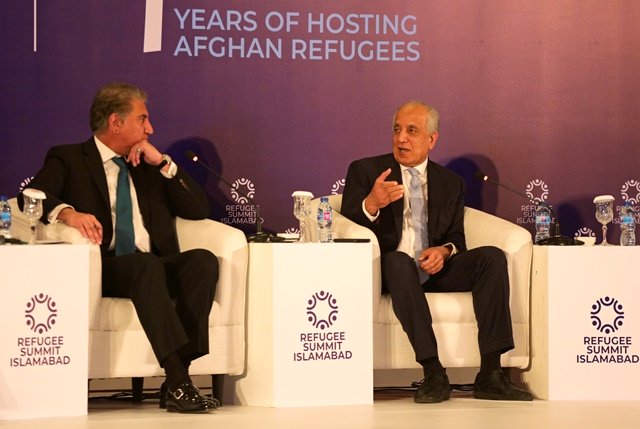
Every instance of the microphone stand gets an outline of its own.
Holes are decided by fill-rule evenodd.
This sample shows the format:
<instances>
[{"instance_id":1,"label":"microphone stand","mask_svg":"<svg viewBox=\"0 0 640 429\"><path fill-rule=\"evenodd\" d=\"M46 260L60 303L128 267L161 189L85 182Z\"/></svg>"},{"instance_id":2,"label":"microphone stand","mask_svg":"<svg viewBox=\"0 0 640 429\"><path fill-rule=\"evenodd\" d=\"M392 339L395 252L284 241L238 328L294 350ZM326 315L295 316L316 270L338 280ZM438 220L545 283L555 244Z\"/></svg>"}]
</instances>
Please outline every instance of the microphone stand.
<instances>
[{"instance_id":1,"label":"microphone stand","mask_svg":"<svg viewBox=\"0 0 640 429\"><path fill-rule=\"evenodd\" d=\"M233 188L233 185L200 160L198 156L193 152L189 150L185 154L187 158L199 164L230 188L234 190L252 204L255 205L253 199L238 189ZM267 242L274 238L271 233L263 232L262 227L262 220L260 216L259 205L256 214L257 214L256 221L256 232L253 234L247 234L247 242Z\"/></svg>"},{"instance_id":2,"label":"microphone stand","mask_svg":"<svg viewBox=\"0 0 640 429\"><path fill-rule=\"evenodd\" d=\"M536 201L530 198L525 194L507 185L501 183L490 178L478 170L474 176L479 180L484 181L488 181L513 193L526 199L530 202L536 205L542 205L548 209L555 221L554 228L554 236L542 240L534 244L543 245L563 246L572 245L583 245L584 242L573 238L561 235L560 230L560 225L559 220L554 210L550 205L543 201Z\"/></svg>"}]
</instances>

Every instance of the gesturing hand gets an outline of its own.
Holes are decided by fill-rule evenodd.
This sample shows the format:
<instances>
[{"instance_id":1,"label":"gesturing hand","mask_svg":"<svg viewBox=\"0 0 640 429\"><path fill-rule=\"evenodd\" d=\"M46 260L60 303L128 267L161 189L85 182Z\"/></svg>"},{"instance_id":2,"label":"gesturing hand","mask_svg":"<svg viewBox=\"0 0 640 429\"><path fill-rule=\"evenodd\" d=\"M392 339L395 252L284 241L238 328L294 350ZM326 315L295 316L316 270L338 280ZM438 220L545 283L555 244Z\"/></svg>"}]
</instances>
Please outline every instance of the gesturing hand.
<instances>
[{"instance_id":1,"label":"gesturing hand","mask_svg":"<svg viewBox=\"0 0 640 429\"><path fill-rule=\"evenodd\" d=\"M379 175L376 179L373 187L369 194L365 199L365 208L371 216L375 216L379 209L386 207L389 204L402 198L404 194L404 187L396 181L386 181L386 179L391 173L391 168L388 168Z\"/></svg>"}]
</instances>

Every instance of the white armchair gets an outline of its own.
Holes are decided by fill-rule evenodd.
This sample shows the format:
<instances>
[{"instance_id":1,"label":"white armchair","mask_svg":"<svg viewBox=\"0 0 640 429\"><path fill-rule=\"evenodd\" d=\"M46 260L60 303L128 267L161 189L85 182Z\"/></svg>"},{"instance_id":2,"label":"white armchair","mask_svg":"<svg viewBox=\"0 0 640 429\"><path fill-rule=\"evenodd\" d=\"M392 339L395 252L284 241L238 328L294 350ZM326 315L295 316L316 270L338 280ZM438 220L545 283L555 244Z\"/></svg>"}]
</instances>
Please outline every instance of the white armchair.
<instances>
[{"instance_id":1,"label":"white armchair","mask_svg":"<svg viewBox=\"0 0 640 429\"><path fill-rule=\"evenodd\" d=\"M531 257L533 246L530 233L523 228L503 219L465 206L464 223L467 247L473 248L485 245L492 245L502 249L506 253L511 287L510 301L515 348L502 356L502 367L526 368L529 363L529 310ZM402 328L393 311L389 296L381 294L380 253L376 235L370 230L353 222L340 214L342 195L330 195L329 200L334 211L333 228L335 236L343 238L370 238L374 245L372 266L373 272L373 307L374 369L396 369L419 368L414 352ZM426 294L433 319L433 327L438 340L439 356L444 367L480 367L480 356L477 343L477 326L472 305L471 292L449 293ZM319 198L312 201L312 214L316 211ZM310 228L313 233L316 229L314 223Z\"/></svg>"},{"instance_id":2,"label":"white armchair","mask_svg":"<svg viewBox=\"0 0 640 429\"><path fill-rule=\"evenodd\" d=\"M209 323L210 353L194 361L190 368L191 375L212 375L216 381L214 387L217 394L221 388L220 375L230 374L235 375L243 373L245 364L245 350L244 319L248 255L248 247L245 236L239 229L208 219L194 221L177 218L176 225L180 249L204 248L213 252L218 258L220 266L218 285ZM99 246L91 245L89 321L89 364L88 373L90 379L129 377L139 380L138 388L142 388L141 377L159 376L165 374L157 362L130 300L119 298L102 298L101 293L101 263ZM41 223L37 226L39 239L60 240L70 243L88 243L77 230L60 223L47 225ZM10 201L13 216L12 235L26 241L29 233L28 219L20 212L15 198Z\"/></svg>"}]
</instances>

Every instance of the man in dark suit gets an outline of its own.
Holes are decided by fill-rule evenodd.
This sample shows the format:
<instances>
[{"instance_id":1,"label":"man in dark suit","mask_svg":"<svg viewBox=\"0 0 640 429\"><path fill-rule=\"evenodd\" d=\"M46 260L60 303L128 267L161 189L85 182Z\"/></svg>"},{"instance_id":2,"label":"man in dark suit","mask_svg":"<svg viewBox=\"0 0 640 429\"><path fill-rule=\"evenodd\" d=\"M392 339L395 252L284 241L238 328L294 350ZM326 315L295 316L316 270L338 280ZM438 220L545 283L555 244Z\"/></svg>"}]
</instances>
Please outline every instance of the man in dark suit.
<instances>
[{"instance_id":1,"label":"man in dark suit","mask_svg":"<svg viewBox=\"0 0 640 429\"><path fill-rule=\"evenodd\" d=\"M452 172L428 159L429 152L435 147L438 137L439 114L433 107L413 100L403 105L396 111L393 128L393 153L359 160L349 166L343 195L342 214L361 225L369 227L376 235L380 244L383 293L390 293L394 312L402 325L424 370L424 378L413 399L419 403L437 403L451 398L449 380L438 358L437 343L432 327L432 318L423 292L471 291L479 330L478 339L481 356L481 367L474 384L474 397L482 399L513 400L532 400L532 394L515 386L500 367L500 355L514 347L509 306L509 282L505 255L500 249L490 246L466 250L463 222L465 187L463 180Z\"/></svg>"},{"instance_id":2,"label":"man in dark suit","mask_svg":"<svg viewBox=\"0 0 640 429\"><path fill-rule=\"evenodd\" d=\"M176 215L187 219L204 219L208 214L208 201L202 189L166 155L159 152L148 140L153 131L146 106L146 93L130 84L114 83L101 88L96 95L91 108L91 126L94 136L84 143L52 147L47 155L43 166L29 185L46 193L43 222L62 222L79 230L83 236L100 246L102 257L103 296L130 298L156 356L167 374L160 406L166 406L168 411L187 412L207 412L215 407L215 402L203 396L193 384L187 372L191 361L208 353L208 320L213 302L218 275L218 261L212 253L202 248L180 253L175 227Z\"/></svg>"}]
</instances>

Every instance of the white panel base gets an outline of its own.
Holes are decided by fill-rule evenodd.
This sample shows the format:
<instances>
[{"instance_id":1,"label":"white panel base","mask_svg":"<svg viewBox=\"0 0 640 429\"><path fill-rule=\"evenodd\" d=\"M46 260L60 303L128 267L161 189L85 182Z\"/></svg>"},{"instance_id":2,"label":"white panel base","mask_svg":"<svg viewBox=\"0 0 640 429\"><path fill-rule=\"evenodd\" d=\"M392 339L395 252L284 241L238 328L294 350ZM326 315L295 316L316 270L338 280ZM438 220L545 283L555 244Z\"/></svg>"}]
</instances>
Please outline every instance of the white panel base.
<instances>
[{"instance_id":1,"label":"white panel base","mask_svg":"<svg viewBox=\"0 0 640 429\"><path fill-rule=\"evenodd\" d=\"M272 244L256 243L250 245L247 321L247 370L245 375L235 379L237 401L243 404L275 407L368 404L373 402L371 253L371 243L276 243Z\"/></svg>"},{"instance_id":2,"label":"white panel base","mask_svg":"<svg viewBox=\"0 0 640 429\"><path fill-rule=\"evenodd\" d=\"M640 400L640 393L636 383L640 374L640 278L634 274L640 257L640 247L599 246L555 247L534 246L532 290L532 364L530 370L523 373L524 379L538 398L554 400ZM609 323L612 329L604 328Z\"/></svg>"},{"instance_id":3,"label":"white panel base","mask_svg":"<svg viewBox=\"0 0 640 429\"><path fill-rule=\"evenodd\" d=\"M89 276L89 245L55 245L10 245L0 246L0 256L2 275L2 297L0 304L3 326L0 332L0 419L21 419L64 416L87 415L88 306Z\"/></svg>"}]
</instances>

